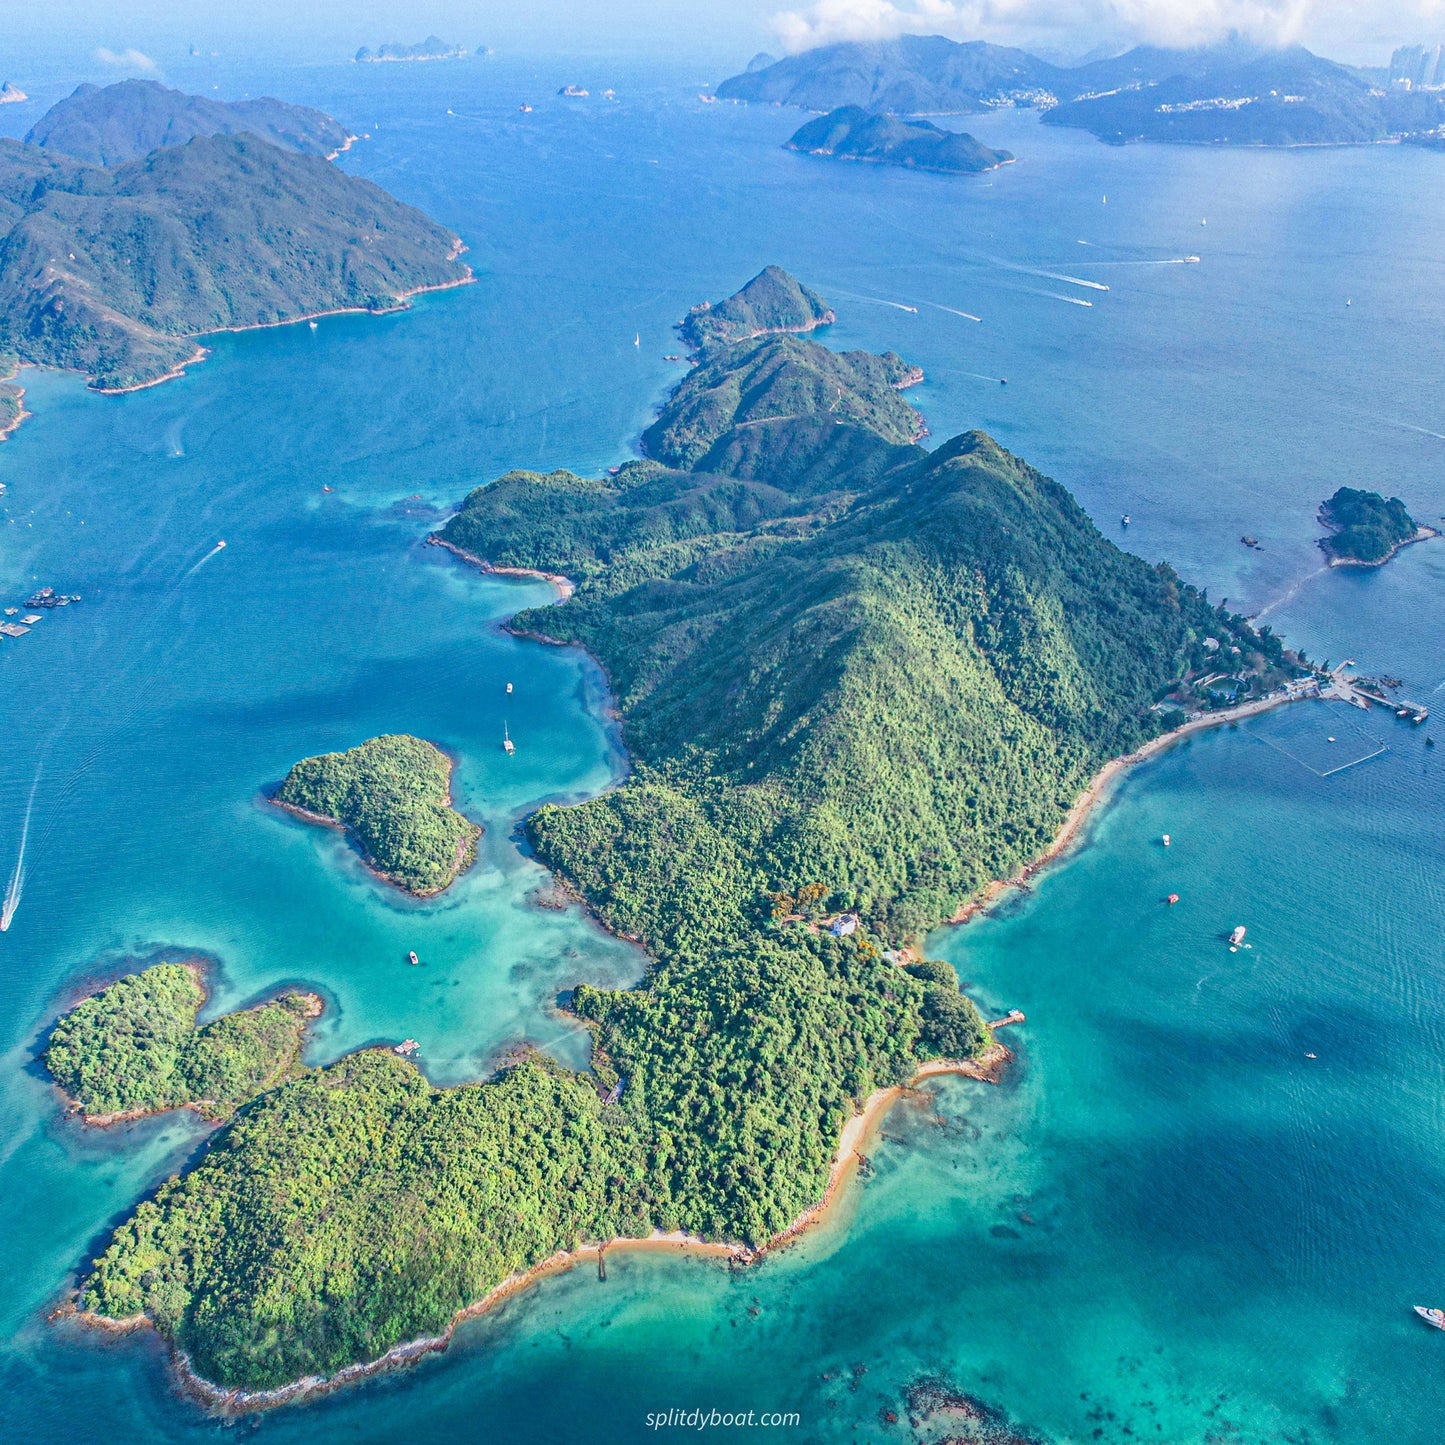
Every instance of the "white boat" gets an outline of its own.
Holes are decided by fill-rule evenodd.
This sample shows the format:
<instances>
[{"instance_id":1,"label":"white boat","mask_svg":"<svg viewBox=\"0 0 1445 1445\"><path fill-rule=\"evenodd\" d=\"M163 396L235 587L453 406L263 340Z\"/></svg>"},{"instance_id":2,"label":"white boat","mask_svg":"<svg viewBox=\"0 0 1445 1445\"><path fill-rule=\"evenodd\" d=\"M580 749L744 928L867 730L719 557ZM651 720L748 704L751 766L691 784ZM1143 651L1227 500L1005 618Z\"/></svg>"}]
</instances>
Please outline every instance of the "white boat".
<instances>
[{"instance_id":1,"label":"white boat","mask_svg":"<svg viewBox=\"0 0 1445 1445\"><path fill-rule=\"evenodd\" d=\"M1230 935L1229 940L1231 947L1236 948L1243 942L1247 931L1245 925L1239 925L1234 928Z\"/></svg>"},{"instance_id":2,"label":"white boat","mask_svg":"<svg viewBox=\"0 0 1445 1445\"><path fill-rule=\"evenodd\" d=\"M504 725L504 752L511 756L514 752L516 747L510 738L505 722Z\"/></svg>"},{"instance_id":3,"label":"white boat","mask_svg":"<svg viewBox=\"0 0 1445 1445\"><path fill-rule=\"evenodd\" d=\"M1413 1307L1415 1312L1423 1319L1437 1329L1445 1330L1445 1311L1437 1308L1418 1306Z\"/></svg>"},{"instance_id":4,"label":"white boat","mask_svg":"<svg viewBox=\"0 0 1445 1445\"><path fill-rule=\"evenodd\" d=\"M513 690L513 684L510 682L506 682L506 694L512 694Z\"/></svg>"},{"instance_id":5,"label":"white boat","mask_svg":"<svg viewBox=\"0 0 1445 1445\"><path fill-rule=\"evenodd\" d=\"M1171 846L1171 835L1165 832L1162 836L1163 847L1167 847Z\"/></svg>"}]
</instances>

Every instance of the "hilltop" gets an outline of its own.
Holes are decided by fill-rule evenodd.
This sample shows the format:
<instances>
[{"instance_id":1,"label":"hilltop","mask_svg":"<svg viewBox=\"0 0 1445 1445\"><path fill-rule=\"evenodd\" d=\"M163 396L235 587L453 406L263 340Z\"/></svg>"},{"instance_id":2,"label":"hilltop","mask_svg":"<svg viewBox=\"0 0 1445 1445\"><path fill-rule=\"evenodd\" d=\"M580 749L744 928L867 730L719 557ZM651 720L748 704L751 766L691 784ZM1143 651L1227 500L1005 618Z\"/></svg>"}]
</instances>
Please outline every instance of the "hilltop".
<instances>
[{"instance_id":1,"label":"hilltop","mask_svg":"<svg viewBox=\"0 0 1445 1445\"><path fill-rule=\"evenodd\" d=\"M859 106L849 104L803 125L786 143L787 148L808 154L879 163L953 174L974 174L993 169L1014 159L1010 152L985 147L970 134L945 130L927 121L905 121L893 116L871 114Z\"/></svg>"},{"instance_id":2,"label":"hilltop","mask_svg":"<svg viewBox=\"0 0 1445 1445\"><path fill-rule=\"evenodd\" d=\"M713 343L729 343L771 334L807 332L832 322L834 314L822 299L778 267L769 265L734 295L716 304L704 302L692 309L679 327L684 340L696 350Z\"/></svg>"},{"instance_id":3,"label":"hilltop","mask_svg":"<svg viewBox=\"0 0 1445 1445\"><path fill-rule=\"evenodd\" d=\"M169 89L152 80L127 80L103 88L85 83L45 113L25 137L26 143L62 153L100 167L115 167L164 147L180 146L199 136L253 134L277 147L332 159L354 139L343 126L321 111L268 97L226 103Z\"/></svg>"},{"instance_id":4,"label":"hilltop","mask_svg":"<svg viewBox=\"0 0 1445 1445\"><path fill-rule=\"evenodd\" d=\"M979 42L958 43L939 37L905 37L889 42L833 44L727 79L716 88L719 98L793 105L823 112L854 105L876 115L973 114L1009 107L1037 108L1048 123L1083 128L1104 140L1273 145L1361 142L1427 136L1445 122L1445 94L1379 87L1370 75L1319 57L1299 46L1272 50L1234 39L1212 46L1180 50L1141 45L1120 56L1071 67L1056 67L1023 51Z\"/></svg>"},{"instance_id":5,"label":"hilltop","mask_svg":"<svg viewBox=\"0 0 1445 1445\"><path fill-rule=\"evenodd\" d=\"M570 1005L594 1034L590 1075L530 1056L489 1083L437 1090L393 1053L367 1049L257 1098L189 1171L169 1181L118 1229L81 1288L82 1306L107 1320L147 1315L207 1381L258 1390L376 1358L402 1342L444 1333L458 1311L578 1243L678 1230L701 1240L766 1245L823 1196L842 1127L876 1090L911 1080L929 1060L971 1070L1000 1052L949 966L890 956L1045 848L1099 766L1171 725L1154 700L1237 646L1252 682L1290 664L1276 640L1105 538L1064 488L975 430L928 452L907 439L908 418L879 408L878 378L895 374L896 360L846 361L795 335L709 344L710 391L742 398L764 347L787 348L780 372L830 380L788 387L789 405L754 447L706 448L707 471L642 459L603 479L516 471L472 491L440 537L491 562L574 576L576 593L556 606L519 613L512 629L587 647L608 671L634 768L617 788L578 807L543 806L525 825L531 846L614 932L636 939L652 956L644 982L628 991L578 987ZM827 436L869 439L828 449Z\"/></svg>"},{"instance_id":6,"label":"hilltop","mask_svg":"<svg viewBox=\"0 0 1445 1445\"><path fill-rule=\"evenodd\" d=\"M456 258L461 242L452 234L368 181L350 176L318 156L297 154L246 133L198 137L109 170L76 161L55 149L0 140L0 352L11 351L23 362L81 370L100 388L117 390L162 380L201 355L195 337L222 329L266 325L340 309L390 310L418 291L459 284L471 274Z\"/></svg>"}]
</instances>

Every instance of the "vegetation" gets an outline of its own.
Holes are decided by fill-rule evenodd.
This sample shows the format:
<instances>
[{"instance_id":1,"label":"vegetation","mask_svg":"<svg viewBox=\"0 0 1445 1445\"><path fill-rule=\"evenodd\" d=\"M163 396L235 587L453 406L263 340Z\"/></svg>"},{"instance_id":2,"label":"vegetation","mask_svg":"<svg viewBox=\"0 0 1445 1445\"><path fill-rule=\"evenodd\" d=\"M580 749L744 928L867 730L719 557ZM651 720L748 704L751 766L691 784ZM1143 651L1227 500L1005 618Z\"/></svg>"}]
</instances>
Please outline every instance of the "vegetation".
<instances>
[{"instance_id":1,"label":"vegetation","mask_svg":"<svg viewBox=\"0 0 1445 1445\"><path fill-rule=\"evenodd\" d=\"M394 42L385 43L374 49L362 46L352 59L364 63L422 61L465 57L465 48L451 45L434 35L429 35L424 41L413 44Z\"/></svg>"},{"instance_id":2,"label":"vegetation","mask_svg":"<svg viewBox=\"0 0 1445 1445\"><path fill-rule=\"evenodd\" d=\"M330 159L351 140L345 128L323 112L266 97L236 102L224 102L171 90L152 80L132 79L101 88L87 82L46 112L25 137L28 144L57 151L93 165L114 167L146 155L160 147L181 146L198 136L250 133L280 148Z\"/></svg>"},{"instance_id":3,"label":"vegetation","mask_svg":"<svg viewBox=\"0 0 1445 1445\"><path fill-rule=\"evenodd\" d=\"M413 289L455 282L468 272L451 257L456 237L367 181L351 177L320 158L279 149L251 134L200 137L108 171L72 160L57 151L0 139L0 351L12 350L24 361L85 371L98 387L119 388L157 380L196 355L195 336L220 329L277 322L336 308L392 309Z\"/></svg>"},{"instance_id":4,"label":"vegetation","mask_svg":"<svg viewBox=\"0 0 1445 1445\"><path fill-rule=\"evenodd\" d=\"M195 1019L206 995L193 968L164 962L120 980L75 1006L56 1023L44 1057L51 1075L88 1117L133 1116L191 1105L215 1120L227 1118L238 1108L297 1073L305 1023L317 1006L310 996L294 993L198 1027Z\"/></svg>"},{"instance_id":5,"label":"vegetation","mask_svg":"<svg viewBox=\"0 0 1445 1445\"><path fill-rule=\"evenodd\" d=\"M728 343L771 334L805 332L833 322L833 312L820 297L777 266L768 266L732 297L716 304L704 303L693 309L680 325L681 333L690 346L699 349L714 343Z\"/></svg>"},{"instance_id":6,"label":"vegetation","mask_svg":"<svg viewBox=\"0 0 1445 1445\"><path fill-rule=\"evenodd\" d=\"M1388 559L1401 544L1415 537L1418 526L1399 498L1386 499L1379 493L1341 486L1320 508L1319 519L1331 532L1320 544L1332 561L1378 564Z\"/></svg>"},{"instance_id":7,"label":"vegetation","mask_svg":"<svg viewBox=\"0 0 1445 1445\"><path fill-rule=\"evenodd\" d=\"M451 760L430 742L403 734L379 736L347 751L307 758L294 765L275 795L276 803L333 821L349 832L374 870L399 887L417 896L431 896L444 890L473 860L481 828L450 807Z\"/></svg>"},{"instance_id":8,"label":"vegetation","mask_svg":"<svg viewBox=\"0 0 1445 1445\"><path fill-rule=\"evenodd\" d=\"M1014 159L1010 152L985 147L970 134L945 130L927 121L905 121L889 115L873 115L859 106L844 106L805 124L786 142L787 148L809 154L880 163L947 173L972 174L996 168Z\"/></svg>"},{"instance_id":9,"label":"vegetation","mask_svg":"<svg viewBox=\"0 0 1445 1445\"><path fill-rule=\"evenodd\" d=\"M1065 490L975 431L926 454L883 406L877 382L894 363L830 359L811 343L791 338L708 347L708 390L754 375L760 345L788 348L795 406L727 476L641 461L602 482L516 471L471 495L442 536L493 561L570 573L580 585L564 604L519 615L514 625L586 645L609 669L635 767L618 789L581 807L543 807L528 823L530 843L614 931L640 940L654 961L638 989L577 988L572 1006L594 1031L591 1081L532 1058L493 1083L439 1091L394 1056L365 1052L258 1099L190 1173L169 1182L118 1231L83 1289L86 1306L111 1317L145 1311L210 1380L260 1388L367 1357L431 1330L507 1276L581 1239L677 1228L711 1239L765 1242L823 1194L841 1126L873 1089L906 1081L926 1058L974 1056L989 1044L988 1030L947 964L894 965L883 946L918 935L1047 844L1076 794L1103 760L1157 733L1156 699L1178 683L1207 636L1267 645L1164 568L1150 566L1104 539ZM724 409L686 453L714 459L736 409ZM819 438L833 431L869 440L819 465ZM864 920L849 938L832 937L821 921L843 908Z\"/></svg>"},{"instance_id":10,"label":"vegetation","mask_svg":"<svg viewBox=\"0 0 1445 1445\"><path fill-rule=\"evenodd\" d=\"M1236 37L1218 44L1187 49L1139 46L1124 54L1069 67L1054 66L1022 50L976 42L956 43L940 37L904 36L892 41L837 44L810 50L724 81L716 92L723 98L795 105L820 113L851 105L879 115L972 114L1007 105L1039 108L1046 123L1080 127L1111 143L1141 140L1187 143L1277 145L1374 141L1396 136L1425 137L1445 123L1445 94L1390 85L1381 77L1324 59L1300 47L1263 48Z\"/></svg>"}]
</instances>

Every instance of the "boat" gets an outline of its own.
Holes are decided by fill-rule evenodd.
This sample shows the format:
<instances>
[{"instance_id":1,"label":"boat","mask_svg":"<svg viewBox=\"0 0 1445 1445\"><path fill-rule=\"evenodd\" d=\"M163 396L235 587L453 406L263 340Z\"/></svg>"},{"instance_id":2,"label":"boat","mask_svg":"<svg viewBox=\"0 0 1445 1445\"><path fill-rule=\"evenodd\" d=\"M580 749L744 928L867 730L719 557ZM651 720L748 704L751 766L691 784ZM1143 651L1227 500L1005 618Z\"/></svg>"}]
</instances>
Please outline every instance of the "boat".
<instances>
[{"instance_id":1,"label":"boat","mask_svg":"<svg viewBox=\"0 0 1445 1445\"><path fill-rule=\"evenodd\" d=\"M1176 893L1168 894L1167 903L1172 906L1178 903L1180 899L1180 895Z\"/></svg>"},{"instance_id":2,"label":"boat","mask_svg":"<svg viewBox=\"0 0 1445 1445\"><path fill-rule=\"evenodd\" d=\"M323 493L332 493L334 489L329 485L323 485L322 489Z\"/></svg>"},{"instance_id":3,"label":"boat","mask_svg":"<svg viewBox=\"0 0 1445 1445\"><path fill-rule=\"evenodd\" d=\"M1239 925L1234 928L1229 937L1230 947L1237 948L1243 941L1247 931L1245 925Z\"/></svg>"},{"instance_id":4,"label":"boat","mask_svg":"<svg viewBox=\"0 0 1445 1445\"><path fill-rule=\"evenodd\" d=\"M510 681L506 685L506 694L512 694L513 690L513 685Z\"/></svg>"},{"instance_id":5,"label":"boat","mask_svg":"<svg viewBox=\"0 0 1445 1445\"><path fill-rule=\"evenodd\" d=\"M1167 833L1162 835L1162 845L1167 848L1171 846L1171 835Z\"/></svg>"},{"instance_id":6,"label":"boat","mask_svg":"<svg viewBox=\"0 0 1445 1445\"><path fill-rule=\"evenodd\" d=\"M1189 255L1184 258L1186 264L1199 264L1201 261L1201 257L1197 255Z\"/></svg>"},{"instance_id":7,"label":"boat","mask_svg":"<svg viewBox=\"0 0 1445 1445\"><path fill-rule=\"evenodd\" d=\"M227 545L224 539L219 539L216 545L216 550L224 549Z\"/></svg>"},{"instance_id":8,"label":"boat","mask_svg":"<svg viewBox=\"0 0 1445 1445\"><path fill-rule=\"evenodd\" d=\"M1121 525L1126 527L1130 525L1131 521L1131 518L1129 514L1124 514L1121 519Z\"/></svg>"},{"instance_id":9,"label":"boat","mask_svg":"<svg viewBox=\"0 0 1445 1445\"><path fill-rule=\"evenodd\" d=\"M523 104L519 105L518 109L520 113L533 113L533 107L529 104Z\"/></svg>"},{"instance_id":10,"label":"boat","mask_svg":"<svg viewBox=\"0 0 1445 1445\"><path fill-rule=\"evenodd\" d=\"M640 348L640 333L636 333L634 340L634 346Z\"/></svg>"},{"instance_id":11,"label":"boat","mask_svg":"<svg viewBox=\"0 0 1445 1445\"><path fill-rule=\"evenodd\" d=\"M504 722L504 752L509 755L513 754L515 750L514 744L510 738L506 724Z\"/></svg>"},{"instance_id":12,"label":"boat","mask_svg":"<svg viewBox=\"0 0 1445 1445\"><path fill-rule=\"evenodd\" d=\"M1418 1306L1413 1307L1416 1314L1437 1329L1445 1330L1445 1311L1437 1308Z\"/></svg>"},{"instance_id":13,"label":"boat","mask_svg":"<svg viewBox=\"0 0 1445 1445\"><path fill-rule=\"evenodd\" d=\"M418 954L413 950L408 952L408 958L410 965L415 966L419 964Z\"/></svg>"},{"instance_id":14,"label":"boat","mask_svg":"<svg viewBox=\"0 0 1445 1445\"><path fill-rule=\"evenodd\" d=\"M1007 378L1000 378L1000 384L1007 386L1008 382Z\"/></svg>"},{"instance_id":15,"label":"boat","mask_svg":"<svg viewBox=\"0 0 1445 1445\"><path fill-rule=\"evenodd\" d=\"M316 320L313 319L309 321L309 327L312 331L316 331L318 328L318 324Z\"/></svg>"}]
</instances>

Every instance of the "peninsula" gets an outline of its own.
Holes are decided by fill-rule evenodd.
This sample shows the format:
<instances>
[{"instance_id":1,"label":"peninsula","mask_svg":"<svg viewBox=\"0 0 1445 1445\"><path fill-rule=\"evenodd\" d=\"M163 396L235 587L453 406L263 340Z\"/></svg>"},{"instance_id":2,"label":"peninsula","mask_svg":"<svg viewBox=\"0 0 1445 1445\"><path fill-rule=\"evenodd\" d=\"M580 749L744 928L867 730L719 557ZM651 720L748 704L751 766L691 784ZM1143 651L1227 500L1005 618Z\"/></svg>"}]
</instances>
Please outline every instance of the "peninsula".
<instances>
[{"instance_id":1,"label":"peninsula","mask_svg":"<svg viewBox=\"0 0 1445 1445\"><path fill-rule=\"evenodd\" d=\"M732 77L716 87L719 98L793 105L820 112L856 105L875 115L983 114L1004 107L1038 109L1046 123L1081 128L1108 142L1146 141L1222 145L1345 144L1401 139L1429 140L1445 122L1445 91L1381 85L1378 76L1316 55L1300 46L1272 48L1238 38L1186 50L1141 45L1120 55L1069 67L1056 66L1024 51L979 41L959 43L937 36L904 36L892 41L839 43L812 49Z\"/></svg>"},{"instance_id":2,"label":"peninsula","mask_svg":"<svg viewBox=\"0 0 1445 1445\"><path fill-rule=\"evenodd\" d=\"M201 134L107 170L64 154L56 137L78 145L79 126L57 122L43 146L0 139L0 354L13 353L21 362L83 371L99 390L126 390L167 379L204 355L197 338L215 331L281 324L325 312L395 310L417 292L458 285L470 279L457 237L368 181L352 177L319 156L282 148L250 132ZM130 116L130 92L122 85L81 98L92 124L101 100ZM137 133L117 119L118 130L100 126L95 144L121 153Z\"/></svg>"},{"instance_id":3,"label":"peninsula","mask_svg":"<svg viewBox=\"0 0 1445 1445\"><path fill-rule=\"evenodd\" d=\"M1390 559L1404 545L1438 535L1433 529L1417 525L1399 498L1386 499L1379 493L1342 486L1319 507L1319 522L1330 530L1320 543L1332 565L1379 566Z\"/></svg>"},{"instance_id":4,"label":"peninsula","mask_svg":"<svg viewBox=\"0 0 1445 1445\"><path fill-rule=\"evenodd\" d=\"M309 107L291 105L270 97L227 103L176 91L149 80L127 80L103 88L85 83L45 113L25 137L26 144L60 152L91 165L112 168L144 156L159 148L181 146L200 136L250 134L282 149L332 159L356 139L331 116Z\"/></svg>"},{"instance_id":5,"label":"peninsula","mask_svg":"<svg viewBox=\"0 0 1445 1445\"><path fill-rule=\"evenodd\" d=\"M79 1287L80 1309L97 1322L150 1321L172 1344L195 1389L233 1408L273 1404L445 1342L454 1321L585 1248L625 1239L752 1252L793 1236L851 1167L859 1120L917 1077L952 1071L986 1078L1004 1055L950 968L898 951L1047 849L1078 796L1107 760L1148 744L1178 719L1162 699L1224 653L1238 673L1262 680L1296 670L1275 637L1216 607L1169 569L1119 550L1065 490L976 430L925 451L910 439L920 424L894 391L901 361L845 359L796 334L711 342L650 433L649 455L602 479L515 471L470 493L440 537L486 563L576 578L567 600L517 614L512 629L586 647L608 671L634 766L620 786L578 807L544 806L526 822L530 845L611 931L639 940L653 960L635 989L577 988L571 1006L593 1033L590 1073L529 1054L489 1082L438 1090L392 1050L364 1050L261 1096L118 1229ZM743 397L761 385L779 409L757 417Z\"/></svg>"},{"instance_id":6,"label":"peninsula","mask_svg":"<svg viewBox=\"0 0 1445 1445\"><path fill-rule=\"evenodd\" d=\"M193 965L161 963L116 982L73 1007L55 1024L44 1055L47 1068L88 1124L104 1125L186 1106L217 1122L229 1118L238 1108L300 1073L300 1054L306 1023L320 1013L322 1003L313 995L290 991L256 1007L225 1015L199 1028L195 1019L207 996L198 967Z\"/></svg>"},{"instance_id":7,"label":"peninsula","mask_svg":"<svg viewBox=\"0 0 1445 1445\"><path fill-rule=\"evenodd\" d=\"M715 343L729 343L777 334L803 334L833 322L835 314L820 297L777 266L767 266L734 295L717 303L703 302L693 308L678 327L688 346L698 350Z\"/></svg>"},{"instance_id":8,"label":"peninsula","mask_svg":"<svg viewBox=\"0 0 1445 1445\"><path fill-rule=\"evenodd\" d=\"M357 845L369 867L382 878L416 897L431 897L443 891L474 861L482 829L450 806L451 760L430 742L405 734L376 736L351 750L306 758L293 766L273 798L278 805L309 819L342 827Z\"/></svg>"},{"instance_id":9,"label":"peninsula","mask_svg":"<svg viewBox=\"0 0 1445 1445\"><path fill-rule=\"evenodd\" d=\"M786 143L786 148L808 154L952 174L976 174L997 168L1015 159L1010 152L988 148L966 132L948 131L928 121L906 121L893 116L872 114L859 106L843 106L802 126Z\"/></svg>"}]
</instances>

